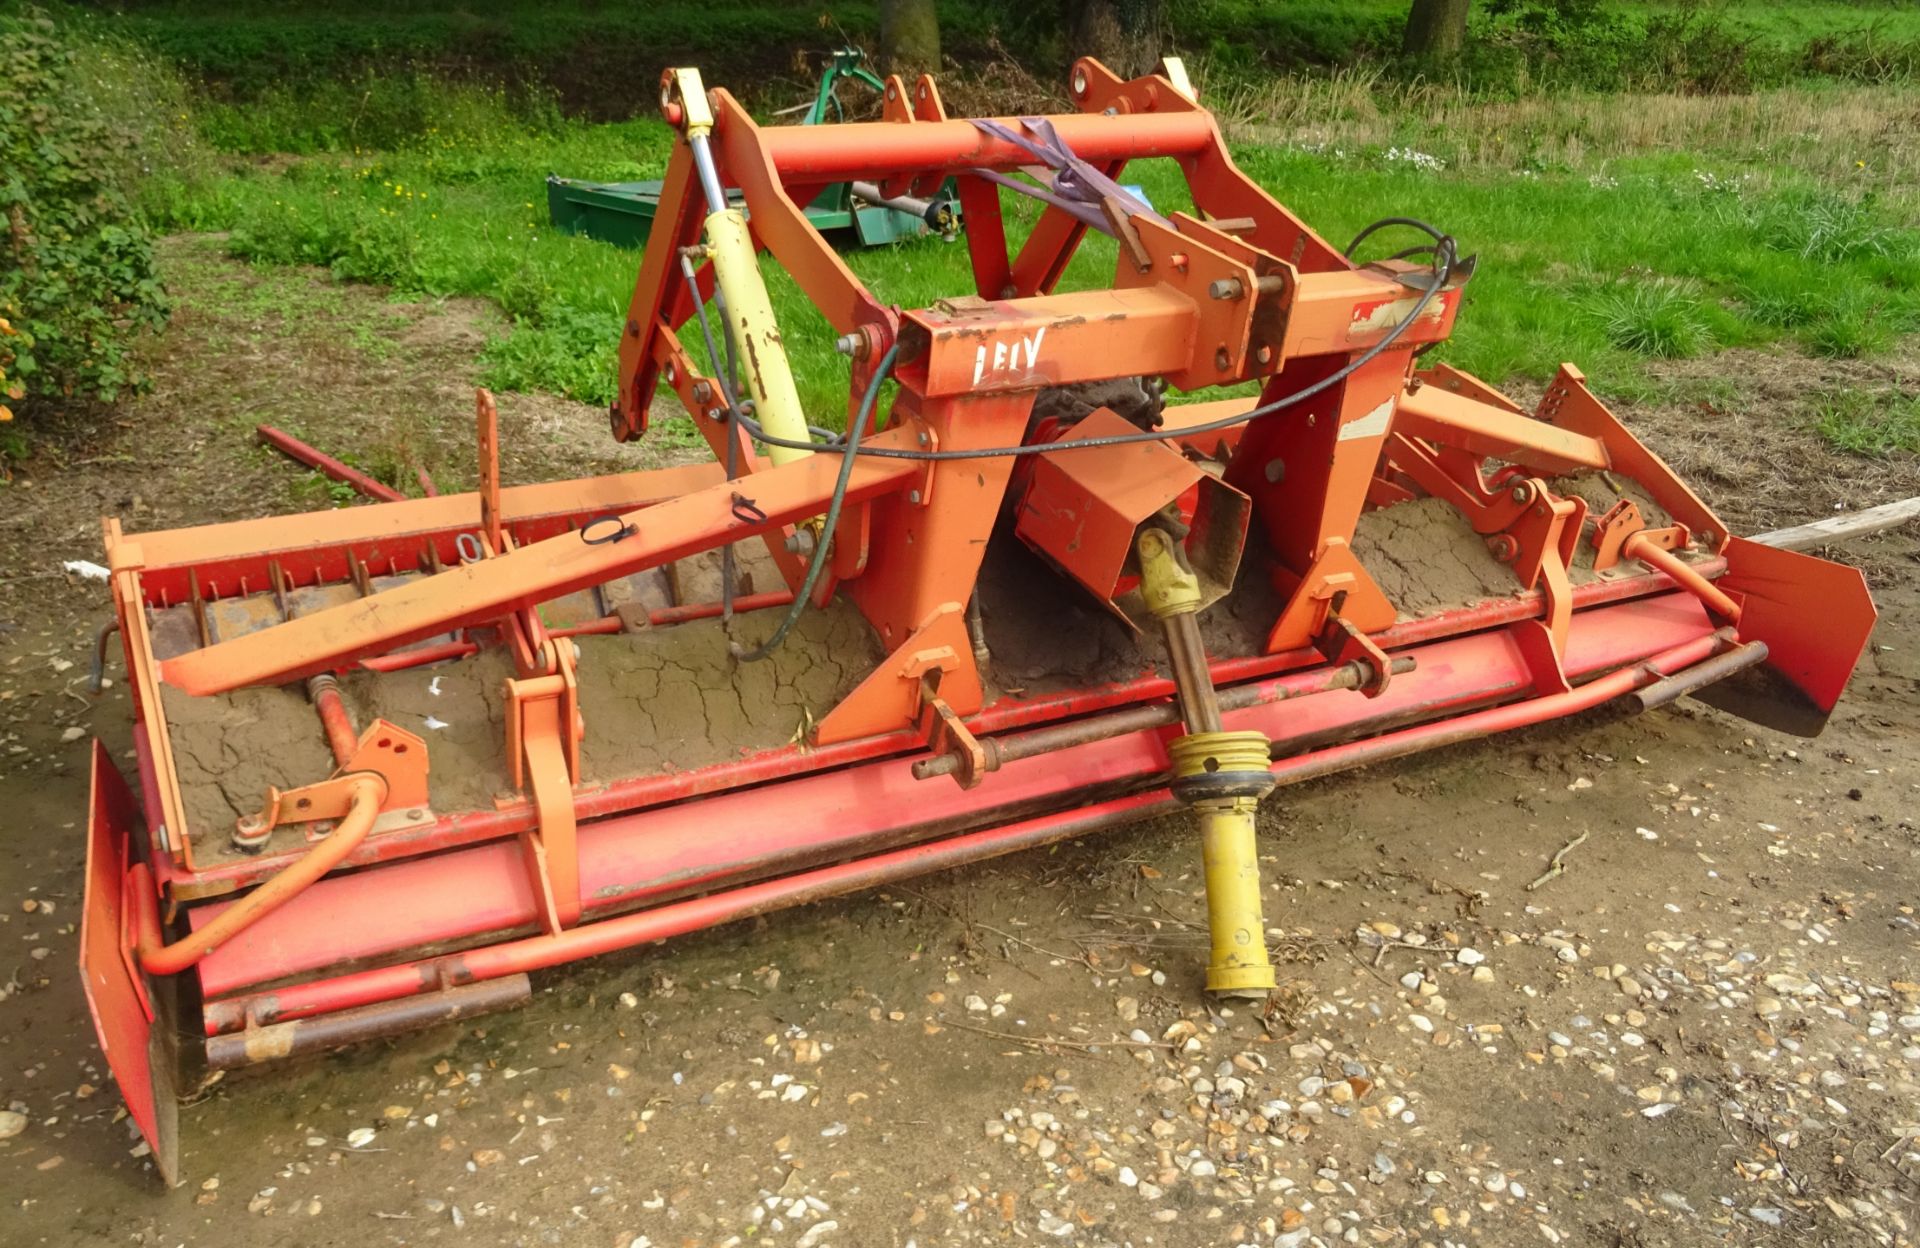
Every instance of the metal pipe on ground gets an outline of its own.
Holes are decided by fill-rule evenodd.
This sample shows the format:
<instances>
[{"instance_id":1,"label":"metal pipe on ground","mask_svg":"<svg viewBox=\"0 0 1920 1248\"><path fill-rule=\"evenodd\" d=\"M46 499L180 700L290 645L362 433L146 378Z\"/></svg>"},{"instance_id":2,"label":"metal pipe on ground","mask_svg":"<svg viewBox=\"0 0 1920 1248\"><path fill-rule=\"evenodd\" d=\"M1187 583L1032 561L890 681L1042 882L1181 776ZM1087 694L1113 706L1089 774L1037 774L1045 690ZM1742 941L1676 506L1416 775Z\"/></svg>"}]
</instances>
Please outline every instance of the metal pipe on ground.
<instances>
[{"instance_id":1,"label":"metal pipe on ground","mask_svg":"<svg viewBox=\"0 0 1920 1248\"><path fill-rule=\"evenodd\" d=\"M272 426L262 424L256 427L256 437L261 444L271 446L299 462L320 472L331 479L348 485L363 496L377 501L392 502L404 501L404 495L341 461Z\"/></svg>"}]
</instances>

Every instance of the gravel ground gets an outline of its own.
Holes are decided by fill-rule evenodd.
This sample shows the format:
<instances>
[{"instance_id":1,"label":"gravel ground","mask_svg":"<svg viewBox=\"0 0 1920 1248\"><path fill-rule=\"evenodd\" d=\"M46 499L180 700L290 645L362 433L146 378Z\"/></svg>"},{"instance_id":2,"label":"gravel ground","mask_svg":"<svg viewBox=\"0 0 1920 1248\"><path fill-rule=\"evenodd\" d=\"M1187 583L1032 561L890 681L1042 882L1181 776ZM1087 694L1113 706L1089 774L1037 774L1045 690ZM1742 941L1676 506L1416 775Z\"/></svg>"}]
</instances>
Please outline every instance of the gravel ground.
<instances>
[{"instance_id":1,"label":"gravel ground","mask_svg":"<svg viewBox=\"0 0 1920 1248\"><path fill-rule=\"evenodd\" d=\"M1589 717L1277 793L1262 810L1270 940L1285 985L1264 1010L1208 1007L1201 991L1204 908L1192 827L1177 819L723 929L540 977L528 1009L199 1088L181 1111L184 1185L162 1190L103 1073L74 975L87 736L126 750L121 691L92 704L75 692L104 602L39 571L52 560L94 556L57 512L1 547L0 838L0 1242L11 1244L452 1244L848 1248L1032 1241L1095 1245L1914 1244L1920 1180L1920 834L1915 827L1920 735L1920 541L1898 533L1837 551L1869 568L1884 612L1876 644L1828 733L1813 743L1769 733L1689 702L1630 721ZM124 465L90 471L77 455L32 485L77 514L121 508ZM172 459L155 459L144 492L177 513L231 514L185 490ZM164 368L152 403L191 410L191 359ZM196 436L221 446L234 412L207 411ZM269 349L296 352L307 328L265 326ZM423 380L388 362L395 397Z\"/></svg>"}]
</instances>

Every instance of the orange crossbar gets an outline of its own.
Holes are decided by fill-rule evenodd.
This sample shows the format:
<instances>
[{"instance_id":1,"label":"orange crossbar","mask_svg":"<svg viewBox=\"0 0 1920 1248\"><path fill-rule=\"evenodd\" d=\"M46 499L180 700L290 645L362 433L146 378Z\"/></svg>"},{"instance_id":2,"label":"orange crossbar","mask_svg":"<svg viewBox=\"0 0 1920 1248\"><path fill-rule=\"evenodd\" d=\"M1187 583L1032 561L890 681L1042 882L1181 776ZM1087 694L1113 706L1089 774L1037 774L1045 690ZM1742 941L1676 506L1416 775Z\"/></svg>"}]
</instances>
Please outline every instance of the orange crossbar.
<instances>
[{"instance_id":1,"label":"orange crossbar","mask_svg":"<svg viewBox=\"0 0 1920 1248\"><path fill-rule=\"evenodd\" d=\"M1429 384L1410 389L1399 400L1393 427L1395 432L1520 465L1536 473L1558 475L1586 468L1609 468L1609 454L1599 439L1562 429L1552 424Z\"/></svg>"},{"instance_id":2,"label":"orange crossbar","mask_svg":"<svg viewBox=\"0 0 1920 1248\"><path fill-rule=\"evenodd\" d=\"M479 494L461 493L383 504L122 535L117 541L138 546L141 570L203 565L230 559L309 549L317 542L362 545L398 541L430 533L479 528L480 518ZM502 518L506 525L604 510L624 512L669 500L725 481L724 467L715 461L668 468L504 488L501 493Z\"/></svg>"},{"instance_id":3,"label":"orange crossbar","mask_svg":"<svg viewBox=\"0 0 1920 1248\"><path fill-rule=\"evenodd\" d=\"M848 123L763 128L759 140L785 182L798 184L890 178L917 171L977 169L1011 170L1036 163L1032 154L963 120L892 125ZM1210 113L1194 111L1106 116L1100 113L1047 116L1056 133L1077 156L1093 164L1163 156L1197 156L1214 142L1215 128ZM1002 117L998 123L1017 134L1026 133L1021 119Z\"/></svg>"},{"instance_id":4,"label":"orange crossbar","mask_svg":"<svg viewBox=\"0 0 1920 1248\"><path fill-rule=\"evenodd\" d=\"M821 513L833 492L842 461L838 455L820 454L754 475L750 484L724 481L688 495L616 517L630 531L618 540L587 541L586 534L607 535L616 531L611 515L580 532L555 537L170 659L159 665L162 680L198 697L253 685L285 683L432 636L490 620L617 577L758 534ZM924 468L914 460L861 456L853 467L846 497L849 503L861 502L918 480ZM903 428L871 439L875 447L914 445L915 431Z\"/></svg>"}]
</instances>

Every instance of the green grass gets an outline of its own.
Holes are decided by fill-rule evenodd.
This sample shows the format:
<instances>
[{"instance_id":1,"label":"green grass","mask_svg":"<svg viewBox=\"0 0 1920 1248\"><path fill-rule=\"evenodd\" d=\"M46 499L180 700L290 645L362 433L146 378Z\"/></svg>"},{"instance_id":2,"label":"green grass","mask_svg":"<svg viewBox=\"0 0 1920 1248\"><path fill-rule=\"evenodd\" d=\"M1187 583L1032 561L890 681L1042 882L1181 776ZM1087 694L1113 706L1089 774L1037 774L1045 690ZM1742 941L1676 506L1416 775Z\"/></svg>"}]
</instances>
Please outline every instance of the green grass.
<instances>
[{"instance_id":1,"label":"green grass","mask_svg":"<svg viewBox=\"0 0 1920 1248\"><path fill-rule=\"evenodd\" d=\"M1819 405L1815 427L1819 433L1840 450L1872 457L1885 457L1894 453L1920 453L1920 396L1847 388L1829 395Z\"/></svg>"},{"instance_id":2,"label":"green grass","mask_svg":"<svg viewBox=\"0 0 1920 1248\"><path fill-rule=\"evenodd\" d=\"M1337 245L1383 214L1415 215L1447 228L1480 263L1444 358L1494 382L1543 376L1574 360L1603 388L1628 397L1645 392L1648 360L1784 341L1833 357L1875 356L1920 325L1920 247L1914 227L1920 166L1889 156L1886 135L1912 104L1892 87L1798 88L1746 97L1561 95L1511 98L1359 74L1269 84L1234 133L1241 168ZM485 353L486 383L501 389L546 390L602 405L613 397L614 358L639 255L558 233L547 225L543 181L549 172L614 182L659 175L671 146L669 130L653 118L594 123L567 114L558 87L496 84L419 67L372 69L341 54L352 73L261 84L244 103L223 86L168 115L173 134L142 191L151 212L167 228L225 232L231 254L264 265L314 265L409 296L477 296L495 301L513 324ZM848 253L848 267L884 301L911 308L972 290L966 248L929 241ZM847 362L832 351L833 331L776 265L767 274L806 406L818 424L838 425L845 410ZM253 0L217 21L182 3L147 4L126 19L188 27L240 49L374 11L354 1L315 15L291 5ZM391 36L453 20L505 24L550 50L570 40L568 21L680 21L679 17L558 7L546 29L517 1L465 18L427 0L394 0ZM1274 24L1382 20L1401 5L1297 0L1268 14ZM1093 236L1067 271L1067 289L1109 285L1117 256L1111 240ZM1189 205L1177 168L1163 160L1128 169L1163 212ZM1256 20L1267 5L1179 0L1200 29ZM1757 7L1829 30L1845 6L1785 3ZM1920 18L1894 6L1852 6L1899 34ZM1017 240L1037 213L1032 201L1009 199L1010 232ZM711 5L719 26L761 11L746 0ZM990 6L960 24L970 31L996 20ZM195 158L176 169L166 157L191 147ZM1410 242L1378 238L1379 255Z\"/></svg>"},{"instance_id":3,"label":"green grass","mask_svg":"<svg viewBox=\"0 0 1920 1248\"><path fill-rule=\"evenodd\" d=\"M1702 316L1699 301L1688 285L1669 280L1625 281L1595 293L1588 307L1612 346L1631 353L1658 358L1688 358L1699 354L1712 344L1712 333Z\"/></svg>"},{"instance_id":4,"label":"green grass","mask_svg":"<svg viewBox=\"0 0 1920 1248\"><path fill-rule=\"evenodd\" d=\"M1790 178L1742 179L1729 170L1706 179L1662 156L1613 160L1605 177L1568 170L1430 170L1385 150L1319 151L1253 146L1237 150L1242 167L1338 244L1375 216L1405 212L1443 225L1481 258L1446 358L1493 381L1546 375L1562 360L1575 360L1601 385L1632 391L1647 359L1790 339L1830 355L1876 354L1920 318L1920 252L1887 205ZM325 265L343 279L380 283L403 293L493 298L514 320L514 330L487 350L488 383L503 389L545 389L604 404L612 397L613 358L639 255L552 231L545 220L543 176L550 170L614 181L657 171L669 146L665 127L647 121L601 125L556 121L546 132L525 132L504 115L382 153L337 152L238 172L183 191L167 210L178 227L229 231L232 254L261 263ZM849 253L848 265L884 301L912 307L971 290L965 248L927 241ZM783 273L769 265L769 282L808 408L822 424L836 424L845 406L846 364L831 350L832 331ZM1163 211L1188 205L1183 183L1169 162L1146 162L1128 171ZM1068 288L1107 284L1117 255L1109 239L1093 237L1068 272ZM1033 219L1028 200L1009 205L1015 223Z\"/></svg>"}]
</instances>

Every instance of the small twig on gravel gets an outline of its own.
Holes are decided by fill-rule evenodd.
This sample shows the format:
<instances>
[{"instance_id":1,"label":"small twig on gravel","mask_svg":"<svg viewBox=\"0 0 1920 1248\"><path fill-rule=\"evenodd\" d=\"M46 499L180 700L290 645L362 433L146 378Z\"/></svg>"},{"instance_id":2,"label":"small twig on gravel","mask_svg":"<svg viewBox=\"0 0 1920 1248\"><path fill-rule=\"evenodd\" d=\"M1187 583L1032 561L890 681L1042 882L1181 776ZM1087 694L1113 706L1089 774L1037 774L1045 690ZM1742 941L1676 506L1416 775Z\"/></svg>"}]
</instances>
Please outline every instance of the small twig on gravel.
<instances>
[{"instance_id":1,"label":"small twig on gravel","mask_svg":"<svg viewBox=\"0 0 1920 1248\"><path fill-rule=\"evenodd\" d=\"M1001 1031L957 1020L942 1019L939 1024L1035 1048L1059 1047L1076 1049L1100 1057L1098 1050L1110 1048L1148 1048L1170 1050L1171 1046L1164 1042L1142 1042L1125 1039L1106 1041L1086 1042L1048 1036L1026 1036Z\"/></svg>"},{"instance_id":2,"label":"small twig on gravel","mask_svg":"<svg viewBox=\"0 0 1920 1248\"><path fill-rule=\"evenodd\" d=\"M1583 831L1554 854L1547 869L1538 877L1526 885L1526 891L1533 891L1563 874L1566 870L1565 859L1566 855L1586 841L1590 835L1590 831Z\"/></svg>"},{"instance_id":3,"label":"small twig on gravel","mask_svg":"<svg viewBox=\"0 0 1920 1248\"><path fill-rule=\"evenodd\" d=\"M1394 949L1406 949L1421 953L1438 956L1444 959L1447 955L1437 952L1436 946L1396 939L1381 937L1378 944L1374 946L1376 951L1371 964L1375 968L1379 967L1387 953Z\"/></svg>"},{"instance_id":4,"label":"small twig on gravel","mask_svg":"<svg viewBox=\"0 0 1920 1248\"><path fill-rule=\"evenodd\" d=\"M1355 954L1353 950L1342 945L1342 950L1354 965L1364 970L1378 980L1389 989L1396 990L1400 987L1376 969L1379 959L1386 951L1384 944L1375 959L1374 964L1370 965Z\"/></svg>"},{"instance_id":5,"label":"small twig on gravel","mask_svg":"<svg viewBox=\"0 0 1920 1248\"><path fill-rule=\"evenodd\" d=\"M962 916L941 901L909 888L899 888L898 891L906 893L940 909L955 921L967 926L988 932L1047 957L1077 962L1098 973L1098 968L1089 961L1084 954L1075 955L1054 952L1016 935L966 916Z\"/></svg>"},{"instance_id":6,"label":"small twig on gravel","mask_svg":"<svg viewBox=\"0 0 1920 1248\"><path fill-rule=\"evenodd\" d=\"M1186 928L1201 929L1204 925L1176 916L1167 917L1144 914L1129 914L1107 911L1097 911L1083 916L1091 921L1162 923L1170 922Z\"/></svg>"}]
</instances>

